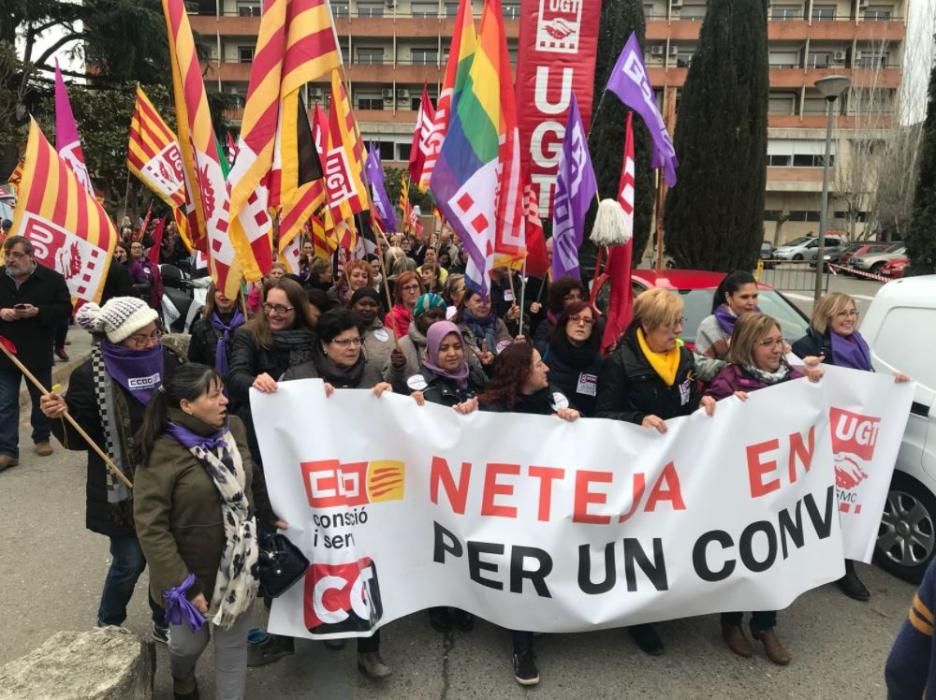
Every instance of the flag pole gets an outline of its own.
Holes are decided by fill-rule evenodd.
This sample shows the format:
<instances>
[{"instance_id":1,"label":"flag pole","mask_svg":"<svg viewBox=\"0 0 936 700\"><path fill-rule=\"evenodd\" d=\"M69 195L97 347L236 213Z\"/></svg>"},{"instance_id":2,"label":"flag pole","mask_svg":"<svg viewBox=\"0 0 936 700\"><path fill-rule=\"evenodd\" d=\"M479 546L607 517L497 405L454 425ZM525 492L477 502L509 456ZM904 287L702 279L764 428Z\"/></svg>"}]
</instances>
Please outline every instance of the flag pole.
<instances>
[{"instance_id":1,"label":"flag pole","mask_svg":"<svg viewBox=\"0 0 936 700\"><path fill-rule=\"evenodd\" d=\"M392 310L393 306L389 285L389 280L383 254L378 245L378 248L376 253L381 270L384 289L388 304L388 315L391 321L391 327L393 334L393 338L396 350L400 350L400 346L397 331L396 320ZM384 240L388 240L385 233L375 217L371 217L372 224Z\"/></svg>"},{"instance_id":2,"label":"flag pole","mask_svg":"<svg viewBox=\"0 0 936 700\"><path fill-rule=\"evenodd\" d=\"M97 454L120 481L128 488L132 489L132 483L115 464L112 460L97 444L77 422L67 410L61 418L67 421ZM15 355L7 346L7 342L0 342L0 349L4 354L17 368L39 391L44 397L53 395L30 371Z\"/></svg>"},{"instance_id":3,"label":"flag pole","mask_svg":"<svg viewBox=\"0 0 936 700\"><path fill-rule=\"evenodd\" d=\"M523 336L523 312L525 301L525 297L527 282L526 284L527 274L527 258L524 257L522 269L522 278L523 282L521 290L520 305L520 314L518 332L518 336Z\"/></svg>"}]
</instances>

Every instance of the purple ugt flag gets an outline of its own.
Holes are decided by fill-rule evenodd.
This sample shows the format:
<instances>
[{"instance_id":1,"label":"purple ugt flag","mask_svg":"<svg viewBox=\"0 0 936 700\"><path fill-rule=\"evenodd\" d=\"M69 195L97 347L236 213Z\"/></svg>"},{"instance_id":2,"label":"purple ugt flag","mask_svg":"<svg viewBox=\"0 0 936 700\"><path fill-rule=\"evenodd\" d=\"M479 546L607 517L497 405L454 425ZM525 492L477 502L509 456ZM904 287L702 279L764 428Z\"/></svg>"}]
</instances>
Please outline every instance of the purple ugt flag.
<instances>
[{"instance_id":1,"label":"purple ugt flag","mask_svg":"<svg viewBox=\"0 0 936 700\"><path fill-rule=\"evenodd\" d=\"M643 61L642 54L636 34L632 33L625 45L617 61L606 88L616 94L624 104L639 114L647 126L653 142L653 151L650 165L655 168L663 168L663 175L668 187L674 187L677 181L676 170L678 163L674 147L656 103L653 90L648 78Z\"/></svg>"},{"instance_id":2,"label":"purple ugt flag","mask_svg":"<svg viewBox=\"0 0 936 700\"><path fill-rule=\"evenodd\" d=\"M572 277L576 279L580 278L578 251L583 239L585 216L597 192L597 185L587 146L587 140L574 94L571 101L559 163L553 214L553 243L552 266L553 278Z\"/></svg>"},{"instance_id":3,"label":"purple ugt flag","mask_svg":"<svg viewBox=\"0 0 936 700\"><path fill-rule=\"evenodd\" d=\"M371 143L364 167L365 175L372 191L372 198L375 211L373 212L379 220L384 232L396 232L396 216L385 187L383 170L378 147Z\"/></svg>"}]
</instances>

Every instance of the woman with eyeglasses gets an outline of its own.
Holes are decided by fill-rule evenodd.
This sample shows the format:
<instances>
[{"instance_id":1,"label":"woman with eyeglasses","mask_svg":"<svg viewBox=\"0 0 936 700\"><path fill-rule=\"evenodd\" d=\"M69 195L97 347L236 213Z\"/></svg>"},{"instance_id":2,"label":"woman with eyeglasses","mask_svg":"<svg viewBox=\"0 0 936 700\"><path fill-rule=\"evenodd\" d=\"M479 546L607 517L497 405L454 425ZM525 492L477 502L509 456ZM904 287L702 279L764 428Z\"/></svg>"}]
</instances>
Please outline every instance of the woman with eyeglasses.
<instances>
[{"instance_id":1,"label":"woman with eyeglasses","mask_svg":"<svg viewBox=\"0 0 936 700\"><path fill-rule=\"evenodd\" d=\"M701 406L710 414L714 411L715 399L701 396L695 376L694 357L679 337L684 327L683 302L678 294L664 288L653 288L643 292L636 297L632 322L621 338L616 349L606 360L599 376L595 416L630 422L665 434L667 419L691 414ZM629 628L630 634L641 650L650 655L662 655L664 647L652 624L641 624Z\"/></svg>"},{"instance_id":2,"label":"woman with eyeglasses","mask_svg":"<svg viewBox=\"0 0 936 700\"><path fill-rule=\"evenodd\" d=\"M343 307L337 307L320 316L316 329L317 336L312 359L289 369L283 377L283 381L312 378L321 378L325 383L326 396L331 396L335 389L371 389L375 396L379 397L386 391L392 391L390 384L381 380L380 373L366 362L362 351L364 322L357 314ZM381 679L391 675L391 670L385 663L380 654L380 631L369 637L357 639L358 668L371 679ZM325 643L330 648L343 648L343 639Z\"/></svg>"},{"instance_id":3,"label":"woman with eyeglasses","mask_svg":"<svg viewBox=\"0 0 936 700\"><path fill-rule=\"evenodd\" d=\"M713 380L705 395L719 400L733 396L745 401L749 392L803 377L803 373L787 364L785 356L785 342L779 323L768 315L757 312L749 312L740 316L734 325L727 348L727 364ZM778 665L788 665L792 659L775 633L777 611L756 611L751 614L750 629L753 638L762 642L768 659ZM721 613L722 636L730 650L741 657L750 658L753 654L753 649L742 627L743 613L739 612ZM818 381L822 371L812 366L809 370L810 381Z\"/></svg>"},{"instance_id":4,"label":"woman with eyeglasses","mask_svg":"<svg viewBox=\"0 0 936 700\"><path fill-rule=\"evenodd\" d=\"M224 378L228 372L231 347L236 330L244 324L247 320L241 307L241 297L239 293L234 299L229 299L213 282L209 288L203 314L193 323L188 353L188 360L215 368Z\"/></svg>"},{"instance_id":5,"label":"woman with eyeglasses","mask_svg":"<svg viewBox=\"0 0 936 700\"><path fill-rule=\"evenodd\" d=\"M133 437L142 425L145 407L164 382L173 376L183 360L175 351L162 343L157 313L142 300L135 297L114 297L102 306L86 302L76 315L76 322L91 333L95 341L89 358L72 372L66 395L51 393L41 398L40 409L50 419L61 419L67 410L95 442L102 447L121 471L133 482L135 465L131 458L134 442ZM52 420L52 432L66 449L87 452L86 528L110 538L111 563L105 580L96 622L101 626L122 624L137 581L146 564L134 527L131 494L121 481L108 470L104 462L65 420ZM167 630L162 609L150 600L154 640L166 644Z\"/></svg>"},{"instance_id":6,"label":"woman with eyeglasses","mask_svg":"<svg viewBox=\"0 0 936 700\"><path fill-rule=\"evenodd\" d=\"M559 317L567 305L577 301L585 301L588 297L585 287L579 280L565 277L550 283L546 293L546 317L538 323L533 333L534 344L540 345L549 341L556 327ZM525 302L539 305L538 298L531 303L529 299ZM531 314L537 314L541 309L531 309Z\"/></svg>"},{"instance_id":7,"label":"woman with eyeglasses","mask_svg":"<svg viewBox=\"0 0 936 700\"><path fill-rule=\"evenodd\" d=\"M568 398L571 406L587 417L593 416L597 399L597 383L603 362L597 335L594 331L596 320L595 310L586 302L578 301L568 304L558 318L552 338L539 349L550 370L550 382Z\"/></svg>"},{"instance_id":8,"label":"woman with eyeglasses","mask_svg":"<svg viewBox=\"0 0 936 700\"><path fill-rule=\"evenodd\" d=\"M419 276L414 271L401 272L396 278L395 287L395 303L391 310L384 316L384 326L394 332L399 339L405 337L413 320L412 313L418 298L423 292Z\"/></svg>"},{"instance_id":9,"label":"woman with eyeglasses","mask_svg":"<svg viewBox=\"0 0 936 700\"><path fill-rule=\"evenodd\" d=\"M729 340L736 322L742 314L758 311L758 290L757 283L752 274L746 271L737 271L725 276L713 295L712 314L702 320L696 333L695 351L707 357L724 360L728 352Z\"/></svg>"},{"instance_id":10,"label":"woman with eyeglasses","mask_svg":"<svg viewBox=\"0 0 936 700\"><path fill-rule=\"evenodd\" d=\"M855 300L843 292L831 292L822 297L815 306L807 334L795 342L792 347L794 353L801 358L818 356L824 363L864 371L874 371L869 346L858 330L859 314ZM870 592L857 574L854 561L845 559L846 574L837 583L844 594L853 599L863 602L870 600ZM896 382L910 381L908 376L898 371L894 376Z\"/></svg>"}]
</instances>

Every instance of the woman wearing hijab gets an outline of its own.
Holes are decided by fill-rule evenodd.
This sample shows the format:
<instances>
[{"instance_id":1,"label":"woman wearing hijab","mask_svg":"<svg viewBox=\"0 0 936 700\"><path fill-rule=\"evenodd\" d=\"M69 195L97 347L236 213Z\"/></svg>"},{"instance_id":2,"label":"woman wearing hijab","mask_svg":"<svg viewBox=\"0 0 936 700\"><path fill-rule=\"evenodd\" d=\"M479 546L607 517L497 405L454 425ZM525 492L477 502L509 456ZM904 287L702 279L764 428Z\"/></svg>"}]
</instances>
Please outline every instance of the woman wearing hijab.
<instances>
[{"instance_id":1,"label":"woman wearing hijab","mask_svg":"<svg viewBox=\"0 0 936 700\"><path fill-rule=\"evenodd\" d=\"M395 288L395 303L391 310L387 313L384 319L384 326L396 333L398 339L406 336L413 318L412 311L422 291L421 284L417 273L408 271L400 274L396 277Z\"/></svg>"},{"instance_id":2,"label":"woman wearing hijab","mask_svg":"<svg viewBox=\"0 0 936 700\"><path fill-rule=\"evenodd\" d=\"M133 481L133 437L143 423L144 408L163 384L183 362L177 353L162 344L155 310L136 297L114 297L101 307L93 303L85 303L76 315L76 323L92 333L96 341L89 358L71 373L66 395L48 394L41 399L41 409L48 418L60 419L67 410L95 442L103 448L111 459ZM137 581L146 564L134 527L130 492L70 424L63 420L52 420L52 432L66 449L87 451L86 525L88 529L109 537L112 560L105 581L97 617L97 625L122 625ZM161 608L151 601L154 640L165 643L167 631Z\"/></svg>"},{"instance_id":3,"label":"woman wearing hijab","mask_svg":"<svg viewBox=\"0 0 936 700\"><path fill-rule=\"evenodd\" d=\"M745 401L749 392L802 377L803 373L787 364L784 351L784 339L778 322L770 316L757 312L748 312L738 318L731 335L726 358L728 363L710 384L705 394L718 400L734 395ZM775 664L788 665L791 659L775 632L777 611L754 611L751 616L750 627L752 637L763 643L767 657ZM736 655L750 658L754 651L742 628L743 612L721 613L722 635L728 646ZM815 382L821 377L821 370L811 370L810 377Z\"/></svg>"},{"instance_id":4,"label":"woman wearing hijab","mask_svg":"<svg viewBox=\"0 0 936 700\"><path fill-rule=\"evenodd\" d=\"M642 292L635 301L633 320L621 339L616 350L606 360L599 376L595 416L630 422L665 433L667 419L691 414L701 405L711 416L716 402L712 397L701 397L694 374L695 368L693 355L683 344L679 336L684 326L683 303L678 294L663 288L654 288ZM665 647L651 623L630 626L629 632L641 650L650 655L662 655Z\"/></svg>"},{"instance_id":5,"label":"woman wearing hijab","mask_svg":"<svg viewBox=\"0 0 936 700\"><path fill-rule=\"evenodd\" d=\"M395 347L391 332L384 327L380 317L380 297L378 291L370 287L364 287L354 291L348 308L360 317L364 324L363 336L364 340L364 352L367 363L382 373L390 359L391 353Z\"/></svg>"},{"instance_id":6,"label":"woman wearing hijab","mask_svg":"<svg viewBox=\"0 0 936 700\"><path fill-rule=\"evenodd\" d=\"M859 316L854 299L845 293L833 292L825 295L815 306L807 334L795 342L791 348L798 357L805 359L816 355L828 364L864 371L874 371L869 346L857 329ZM858 576L853 561L845 559L846 574L838 582L839 589L849 597L862 602L870 600L870 592ZM905 374L898 372L894 374L895 381L904 382L910 380Z\"/></svg>"},{"instance_id":7,"label":"woman wearing hijab","mask_svg":"<svg viewBox=\"0 0 936 700\"><path fill-rule=\"evenodd\" d=\"M224 377L228 374L230 351L235 331L247 321L240 306L240 295L232 300L225 296L224 291L219 289L212 283L208 291L208 298L203 314L193 323L188 353L188 361L204 364L214 368Z\"/></svg>"},{"instance_id":8,"label":"woman wearing hijab","mask_svg":"<svg viewBox=\"0 0 936 700\"><path fill-rule=\"evenodd\" d=\"M182 366L147 405L144 421L135 441L137 470L134 491L134 517L141 546L150 565L150 597L164 603L170 624L169 657L175 699L196 700L199 696L195 675L196 662L213 636L215 656L215 697L225 700L243 699L247 665L247 633L257 592L258 523L269 529L288 526L273 515L261 475L255 473L247 447L245 427L236 416L229 418L221 374L207 365L193 364Z\"/></svg>"},{"instance_id":9,"label":"woman wearing hijab","mask_svg":"<svg viewBox=\"0 0 936 700\"><path fill-rule=\"evenodd\" d=\"M498 352L511 343L512 337L504 321L496 316L493 311L491 299L474 290L468 290L463 297L461 307L453 320L459 327L462 332L465 343L475 352L484 367L489 367Z\"/></svg>"},{"instance_id":10,"label":"woman wearing hijab","mask_svg":"<svg viewBox=\"0 0 936 700\"><path fill-rule=\"evenodd\" d=\"M597 397L597 381L604 361L598 346L598 337L594 330L597 319L593 308L586 302L571 302L558 318L553 335L548 344L540 348L543 359L550 369L550 382L568 398L571 406L587 417L593 416Z\"/></svg>"},{"instance_id":11,"label":"woman wearing hijab","mask_svg":"<svg viewBox=\"0 0 936 700\"><path fill-rule=\"evenodd\" d=\"M730 336L739 317L745 313L758 311L758 289L756 280L750 272L736 271L726 276L719 285L713 297L712 314L701 321L697 331L695 343L696 352L710 358L724 360L727 355Z\"/></svg>"}]
</instances>

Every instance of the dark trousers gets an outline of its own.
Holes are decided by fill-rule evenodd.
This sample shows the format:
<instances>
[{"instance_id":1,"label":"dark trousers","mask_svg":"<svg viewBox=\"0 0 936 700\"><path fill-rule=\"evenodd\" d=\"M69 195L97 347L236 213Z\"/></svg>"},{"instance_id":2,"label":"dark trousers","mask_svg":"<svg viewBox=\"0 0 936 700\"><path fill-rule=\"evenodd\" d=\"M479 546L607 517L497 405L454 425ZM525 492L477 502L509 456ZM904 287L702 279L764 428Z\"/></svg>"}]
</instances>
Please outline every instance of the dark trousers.
<instances>
[{"instance_id":1,"label":"dark trousers","mask_svg":"<svg viewBox=\"0 0 936 700\"><path fill-rule=\"evenodd\" d=\"M17 368L2 368L0 372L0 452L18 459L19 421L19 406L20 388L23 376ZM31 421L32 429L32 439L34 443L47 442L51 433L50 422L40 410L40 393L32 383L27 381L27 386L32 403ZM31 370L38 380L48 389L51 384L51 367Z\"/></svg>"},{"instance_id":2,"label":"dark trousers","mask_svg":"<svg viewBox=\"0 0 936 700\"><path fill-rule=\"evenodd\" d=\"M98 626L114 625L120 626L127 617L127 607L132 596L138 579L146 566L144 555L135 534L110 536L110 551L112 558L111 565L106 576L98 613ZM154 602L148 592L146 592L154 624L161 627L166 627L164 610Z\"/></svg>"},{"instance_id":3,"label":"dark trousers","mask_svg":"<svg viewBox=\"0 0 936 700\"><path fill-rule=\"evenodd\" d=\"M767 631L776 627L777 611L756 611L751 613L751 627L757 631ZM743 612L727 612L721 614L721 622L725 625L741 625L743 618Z\"/></svg>"},{"instance_id":4,"label":"dark trousers","mask_svg":"<svg viewBox=\"0 0 936 700\"><path fill-rule=\"evenodd\" d=\"M520 655L532 651L534 635L532 632L512 630L513 654Z\"/></svg>"},{"instance_id":5,"label":"dark trousers","mask_svg":"<svg viewBox=\"0 0 936 700\"><path fill-rule=\"evenodd\" d=\"M371 637L357 637L357 649L358 653L378 652L380 645L380 633L378 629Z\"/></svg>"},{"instance_id":6,"label":"dark trousers","mask_svg":"<svg viewBox=\"0 0 936 700\"><path fill-rule=\"evenodd\" d=\"M65 317L56 328L53 348L60 349L65 347L66 340L70 322L70 318Z\"/></svg>"}]
</instances>

